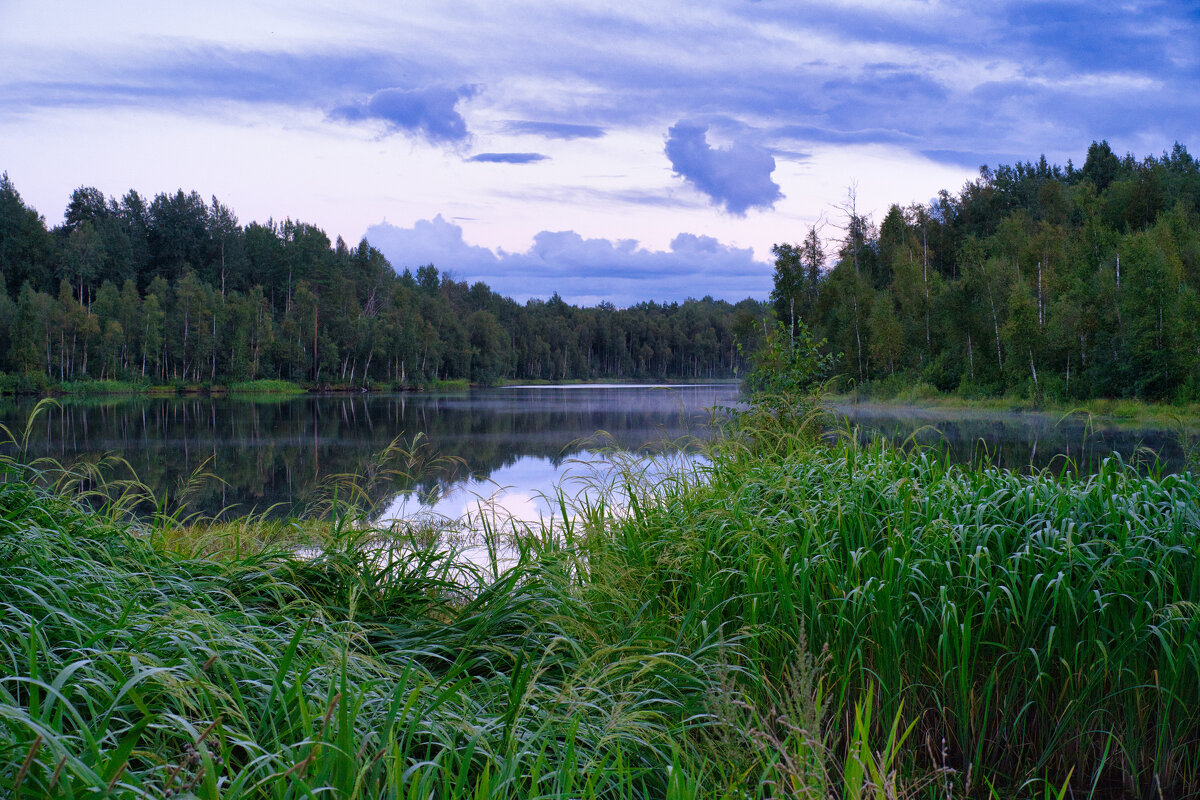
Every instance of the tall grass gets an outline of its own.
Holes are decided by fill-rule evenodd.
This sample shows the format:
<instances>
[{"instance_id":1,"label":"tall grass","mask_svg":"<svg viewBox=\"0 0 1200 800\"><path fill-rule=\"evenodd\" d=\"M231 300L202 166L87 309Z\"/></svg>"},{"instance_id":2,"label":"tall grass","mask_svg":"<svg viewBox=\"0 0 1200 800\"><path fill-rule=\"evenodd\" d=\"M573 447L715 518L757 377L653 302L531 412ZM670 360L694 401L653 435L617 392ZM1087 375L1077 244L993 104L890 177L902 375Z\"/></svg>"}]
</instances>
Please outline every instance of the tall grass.
<instances>
[{"instance_id":1,"label":"tall grass","mask_svg":"<svg viewBox=\"0 0 1200 800\"><path fill-rule=\"evenodd\" d=\"M229 392L235 395L304 395L305 387L288 380L278 380L267 378L260 378L256 380L244 380L229 384Z\"/></svg>"},{"instance_id":2,"label":"tall grass","mask_svg":"<svg viewBox=\"0 0 1200 800\"><path fill-rule=\"evenodd\" d=\"M479 521L492 563L474 565L416 529L371 523L367 485L391 475L382 461L332 481L320 518L287 522L196 520L161 505L149 518L133 518L120 481L20 459L18 432L0 488L0 794L15 797L743 798L1180 797L1200 795L1200 489L1194 476L1144 476L1112 458L1094 476L1019 475L982 466L957 467L931 451L904 453L882 444L817 443L814 409L799 415L742 415L690 473L666 476L628 461L596 495L561 496L557 528L513 530L502 564L491 523ZM406 471L438 460L419 447L407 451Z\"/></svg>"},{"instance_id":3,"label":"tall grass","mask_svg":"<svg viewBox=\"0 0 1200 800\"><path fill-rule=\"evenodd\" d=\"M928 451L905 455L880 442L867 447L844 441L829 447L781 444L730 450L713 462L708 482L643 507L621 535L599 539L595 583L649 605L644 614L694 621L697 630L720 630L741 641L741 689L760 707L779 702L763 689L786 679L785 666L823 651L821 699L830 704L822 741L848 767L853 761L857 706L871 696L878 715L872 740L891 740L887 727L897 719L913 726L909 751L900 755L909 775L976 792L991 784L1012 789L1039 777L1069 784L1076 796L1189 796L1200 792L1200 490L1193 475L1141 476L1114 456L1094 476L1021 475L985 467L961 468Z\"/></svg>"}]
</instances>

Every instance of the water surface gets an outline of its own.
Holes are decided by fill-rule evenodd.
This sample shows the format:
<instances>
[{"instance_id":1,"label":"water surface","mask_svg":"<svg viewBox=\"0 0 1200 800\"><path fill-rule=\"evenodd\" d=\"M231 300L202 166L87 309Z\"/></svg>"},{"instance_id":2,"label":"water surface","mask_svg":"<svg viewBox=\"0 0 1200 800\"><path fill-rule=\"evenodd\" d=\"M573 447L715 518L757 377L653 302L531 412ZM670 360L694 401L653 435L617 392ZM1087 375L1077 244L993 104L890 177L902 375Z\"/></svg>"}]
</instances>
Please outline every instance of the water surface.
<instances>
[{"instance_id":1,"label":"water surface","mask_svg":"<svg viewBox=\"0 0 1200 800\"><path fill-rule=\"evenodd\" d=\"M557 511L545 498L567 477L567 494L579 491L576 482L594 478L615 448L644 454L669 451L673 442L710 435L711 408L737 404L737 388L734 384L664 387L595 385L514 387L447 394L376 394L266 398L198 397L71 399L45 410L33 423L26 458L48 457L62 463L99 459L105 454L120 455L156 495L174 502L190 476L206 472L221 478L199 481L189 500L189 509L211 515L265 511L283 517L329 506L337 476L353 474L383 516L408 517L426 512L460 518L484 502L525 520ZM1148 469L1180 470L1185 462L1184 442L1200 439L1200 431L1111 424L1052 414L862 405L837 408L861 439L876 436L943 449L956 462L987 461L1011 469L1093 470L1100 459L1115 453ZM35 402L21 399L0 404L0 420L14 431L21 429ZM393 445L395 458L380 458Z\"/></svg>"},{"instance_id":2,"label":"water surface","mask_svg":"<svg viewBox=\"0 0 1200 800\"><path fill-rule=\"evenodd\" d=\"M336 476L356 473L358 485L370 484L371 501L400 515L428 509L429 497L443 498L445 513L455 513L455 503L516 488L532 502L552 491L564 468L589 462L611 449L656 453L687 437L711 435L709 408L736 403L735 384L667 387L593 385L570 387L514 387L447 394L370 394L327 396L307 395L271 398L213 397L130 397L68 400L45 409L32 426L26 459L47 457L64 464L118 454L155 494L175 496L192 475L205 472L221 478L200 481L188 507L206 514L264 512L284 516L329 503ZM23 427L35 401L23 400L0 405L0 420L15 432ZM380 458L391 447L392 458Z\"/></svg>"},{"instance_id":3,"label":"water surface","mask_svg":"<svg viewBox=\"0 0 1200 800\"><path fill-rule=\"evenodd\" d=\"M898 443L928 447L946 453L954 463L986 463L1013 470L1043 470L1089 474L1096 471L1101 460L1115 455L1143 471L1177 472L1184 468L1188 449L1200 440L1200 430L1190 427L1120 423L1115 421L1091 418L1083 414L881 405L866 403L835 407L850 425L857 426L860 440L880 436Z\"/></svg>"}]
</instances>

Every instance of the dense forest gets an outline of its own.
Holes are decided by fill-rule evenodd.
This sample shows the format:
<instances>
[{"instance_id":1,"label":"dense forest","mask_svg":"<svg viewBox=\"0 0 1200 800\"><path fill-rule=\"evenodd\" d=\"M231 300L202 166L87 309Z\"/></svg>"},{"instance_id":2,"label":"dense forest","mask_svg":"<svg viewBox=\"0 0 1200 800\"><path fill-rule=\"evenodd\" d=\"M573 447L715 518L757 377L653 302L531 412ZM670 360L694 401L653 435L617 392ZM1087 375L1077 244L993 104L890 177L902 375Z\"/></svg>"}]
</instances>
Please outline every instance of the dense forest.
<instances>
[{"instance_id":1,"label":"dense forest","mask_svg":"<svg viewBox=\"0 0 1200 800\"><path fill-rule=\"evenodd\" d=\"M219 384L274 377L315 386L413 387L439 380L662 378L711 378L735 376L743 366L737 340L750 343L765 311L752 299L733 304L712 300L579 308L557 297L520 304L431 264L398 273L367 241L351 247L314 226L290 220L241 225L230 207L181 190L146 199L132 190L118 200L86 186L71 195L61 225L51 227L25 203L5 173L0 184L0 388L38 391L68 382L110 379L174 385ZM1061 400L1105 396L1190 401L1200 397L1200 166L1181 144L1159 157L1116 156L1107 142L1092 142L1082 168L1038 162L984 169L956 195L944 190L928 205L892 206L879 224L858 209L852 192L839 210L835 238L814 225L800 243L776 245L774 311L785 324L803 322L842 359L837 370L860 385L880 392L921 383L968 396L1003 394Z\"/></svg>"},{"instance_id":2,"label":"dense forest","mask_svg":"<svg viewBox=\"0 0 1200 800\"><path fill-rule=\"evenodd\" d=\"M735 305L709 298L666 304L644 302L627 309L574 307L556 295L522 305L494 293L484 283L466 284L432 264L399 273L366 240L355 246L331 241L319 227L293 221L240 224L234 212L214 197L208 204L195 192L162 193L148 201L133 190L118 200L88 186L73 191L60 226L48 228L44 218L25 204L5 172L0 181L0 366L4 388L35 391L74 381L119 380L176 385L209 385L260 379L285 379L313 386L413 387L439 380L642 378L710 378L734 376L741 362L735 334L754 331L766 309L751 299Z\"/></svg>"},{"instance_id":3,"label":"dense forest","mask_svg":"<svg viewBox=\"0 0 1200 800\"><path fill-rule=\"evenodd\" d=\"M1046 159L982 170L957 196L944 191L929 205L892 206L878 225L856 208L853 192L840 208L836 260L829 269L820 227L812 227L800 244L777 244L773 304L780 321L803 323L843 358L838 369L864 387L887 391L923 382L968 396L1008 393L1024 397L1074 399L1102 396L1192 401L1200 398L1200 168L1181 144L1159 157L1117 157L1107 142L1092 142L1082 168L1051 166Z\"/></svg>"}]
</instances>

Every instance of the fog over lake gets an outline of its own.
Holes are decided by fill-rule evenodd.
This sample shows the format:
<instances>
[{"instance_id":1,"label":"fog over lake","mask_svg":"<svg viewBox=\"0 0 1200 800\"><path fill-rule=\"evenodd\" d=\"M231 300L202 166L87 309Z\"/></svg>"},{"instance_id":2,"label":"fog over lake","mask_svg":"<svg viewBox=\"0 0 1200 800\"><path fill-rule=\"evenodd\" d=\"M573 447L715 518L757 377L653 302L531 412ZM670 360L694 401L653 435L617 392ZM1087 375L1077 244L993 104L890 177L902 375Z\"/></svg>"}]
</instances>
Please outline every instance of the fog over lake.
<instances>
[{"instance_id":1,"label":"fog over lake","mask_svg":"<svg viewBox=\"0 0 1200 800\"><path fill-rule=\"evenodd\" d=\"M271 510L276 515L300 514L332 496L332 476L358 474L360 486L375 476L368 493L382 515L405 516L430 512L460 517L485 499L524 519L554 510L543 500L566 475L568 495L602 470L601 464L614 449L657 454L712 435L713 408L735 406L739 400L736 384L660 387L594 385L487 388L452 394L375 394L263 398L219 397L139 397L68 399L44 409L32 425L26 458L50 458L64 464L118 454L155 493L174 495L193 473L209 473L220 478L201 481L188 508L210 514ZM1150 469L1156 456L1167 471L1182 467L1185 436L1173 428L1097 424L1075 415L890 407L865 404L838 406L831 436L859 425L858 438L876 436L943 449L957 462L985 457L1001 467L1089 470L1113 451ZM25 399L0 404L0 420L18 435L36 401ZM393 443L402 452L386 463L379 458ZM386 475L388 468L407 475Z\"/></svg>"}]
</instances>

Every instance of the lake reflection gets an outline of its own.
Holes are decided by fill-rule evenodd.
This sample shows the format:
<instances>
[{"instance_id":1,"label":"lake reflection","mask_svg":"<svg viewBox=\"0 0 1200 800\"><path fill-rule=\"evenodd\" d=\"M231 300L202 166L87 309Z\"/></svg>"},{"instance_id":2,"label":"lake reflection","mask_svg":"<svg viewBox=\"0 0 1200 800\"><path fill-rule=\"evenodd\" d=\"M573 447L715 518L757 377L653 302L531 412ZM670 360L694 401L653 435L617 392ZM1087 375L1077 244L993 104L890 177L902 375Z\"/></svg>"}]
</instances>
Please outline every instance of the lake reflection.
<instances>
[{"instance_id":1,"label":"lake reflection","mask_svg":"<svg viewBox=\"0 0 1200 800\"><path fill-rule=\"evenodd\" d=\"M112 453L125 457L138 477L158 495L171 492L200 468L223 479L203 482L190 502L189 510L228 515L271 509L275 515L299 514L330 495L330 476L364 472L397 437L399 448L444 456L443 467L426 472L419 463L411 480L377 480L369 493L378 507L394 507L401 492L467 497L508 484L514 473L555 472L580 454L612 447L651 452L682 436L708 436L709 408L736 403L737 389L732 383L700 386L652 387L638 386L516 387L449 394L409 394L259 398L222 397L112 398L65 401L61 407L49 407L34 423L27 458L48 457L66 463ZM0 419L14 431L22 427L35 402L26 400L0 405ZM531 496L554 491L552 483L519 487ZM388 465L410 472L402 457Z\"/></svg>"},{"instance_id":2,"label":"lake reflection","mask_svg":"<svg viewBox=\"0 0 1200 800\"><path fill-rule=\"evenodd\" d=\"M994 411L977 409L884 406L869 404L838 405L836 409L850 424L857 427L860 441L880 436L895 442L928 446L940 452L946 452L954 463L986 463L1012 470L1044 469L1088 473L1095 472L1101 460L1115 454L1141 470L1160 469L1164 472L1177 472L1185 467L1184 443L1197 441L1200 430L1125 424L1087 418L1081 414Z\"/></svg>"},{"instance_id":3,"label":"lake reflection","mask_svg":"<svg viewBox=\"0 0 1200 800\"><path fill-rule=\"evenodd\" d=\"M524 521L560 511L545 501L565 474L594 479L601 453L614 447L645 453L670 450L664 443L687 436L708 436L711 407L735 405L738 398L735 384L678 387L608 386L509 387L452 394L407 394L270 398L200 397L73 399L48 409L34 422L27 458L48 457L67 464L112 453L126 458L136 474L161 498L201 469L222 478L201 483L187 508L209 515L268 511L277 516L305 513L331 497L331 475L374 474L368 495L383 518L432 512L454 518L473 512L481 500ZM1006 468L1062 467L1069 458L1073 468L1088 471L1115 449L1129 462L1159 456L1166 471L1181 469L1184 459L1178 430L1095 424L1059 415L856 405L839 408L865 439L879 434L900 443L910 438L948 450L953 461L972 461L986 448L990 462ZM442 470L394 459L389 465L409 471L409 479L389 475L378 457L397 437L400 448L447 457ZM15 432L21 429L35 401L21 400L0 404L0 420Z\"/></svg>"}]
</instances>

